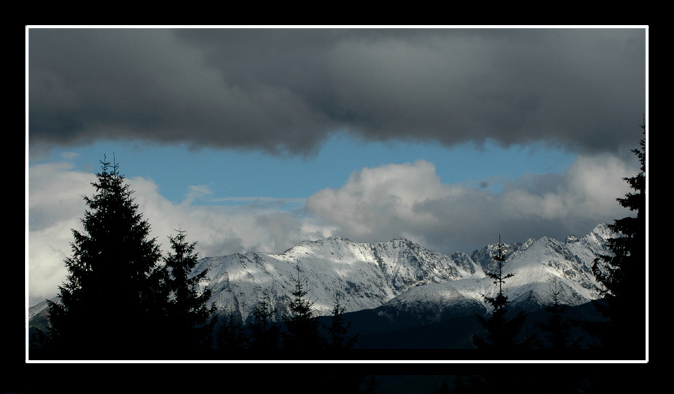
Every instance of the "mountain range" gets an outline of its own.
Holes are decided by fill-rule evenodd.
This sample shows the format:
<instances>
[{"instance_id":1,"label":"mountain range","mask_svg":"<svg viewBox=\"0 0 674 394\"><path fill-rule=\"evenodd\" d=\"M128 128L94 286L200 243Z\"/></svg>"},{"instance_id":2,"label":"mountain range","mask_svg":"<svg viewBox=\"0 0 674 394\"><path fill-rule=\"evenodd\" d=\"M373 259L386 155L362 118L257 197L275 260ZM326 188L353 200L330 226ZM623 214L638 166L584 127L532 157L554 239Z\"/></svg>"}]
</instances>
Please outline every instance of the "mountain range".
<instances>
[{"instance_id":1,"label":"mountain range","mask_svg":"<svg viewBox=\"0 0 674 394\"><path fill-rule=\"evenodd\" d=\"M194 269L195 273L209 269L203 285L212 288L212 299L219 310L237 313L244 321L249 317L253 307L264 298L275 308L277 320L281 318L299 276L317 315L330 315L337 295L348 312L376 309L411 312L428 308L438 310L435 318L439 318L444 310L467 304L489 309L483 296L493 296L498 289L486 274L497 269L493 257L498 245L492 244L470 254L459 252L448 255L432 251L405 239L396 239L388 242L360 243L336 236L321 240L303 242L280 254L252 253L202 258ZM606 225L600 224L589 234L582 237L570 236L563 241L548 238L530 239L522 243L501 244L505 255L503 274L514 274L512 278L506 280L505 291L513 306L533 308L550 304L554 292L560 303L573 306L583 304L596 299L599 286L591 270L592 263L598 256L610 254L605 242L614 235Z\"/></svg>"},{"instance_id":2,"label":"mountain range","mask_svg":"<svg viewBox=\"0 0 674 394\"><path fill-rule=\"evenodd\" d=\"M474 315L487 313L490 308L484 297L496 295L498 288L487 274L497 268L494 257L498 244L487 245L469 255L462 252L442 254L405 239L397 239L386 242L361 243L338 237L303 242L279 254L253 252L200 258L192 273L208 272L201 285L212 290L210 302L215 303L219 314L232 313L245 321L251 318L252 309L264 298L275 311L273 320L281 321L298 280L302 283L317 316L330 316L338 298L361 338L358 346L368 348L420 348L438 346L438 341L424 342L433 327L447 327L450 321L455 329L466 331L443 345L457 348L470 347L466 335L476 328ZM545 237L514 243L500 244L505 256L503 275L514 274L505 281L504 290L513 310L538 311L555 301L573 307L581 307L598 298L599 285L592 272L592 263L598 256L611 254L606 241L615 236L606 224L600 224L585 236L569 236L563 241ZM29 308L30 325L44 323L45 313L43 304Z\"/></svg>"}]
</instances>

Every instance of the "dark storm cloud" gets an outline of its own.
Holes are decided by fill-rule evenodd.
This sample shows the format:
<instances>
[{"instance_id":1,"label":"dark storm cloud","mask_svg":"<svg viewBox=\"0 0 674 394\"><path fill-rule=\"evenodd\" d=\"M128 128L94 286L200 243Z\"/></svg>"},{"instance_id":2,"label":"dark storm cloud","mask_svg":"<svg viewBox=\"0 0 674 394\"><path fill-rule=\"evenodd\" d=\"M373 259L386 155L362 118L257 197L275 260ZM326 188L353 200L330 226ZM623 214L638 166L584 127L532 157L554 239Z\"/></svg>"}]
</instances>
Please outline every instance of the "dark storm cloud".
<instances>
[{"instance_id":1,"label":"dark storm cloud","mask_svg":"<svg viewBox=\"0 0 674 394\"><path fill-rule=\"evenodd\" d=\"M448 145L491 138L506 144L541 140L587 151L614 150L624 144L632 148L640 136L635 134L645 110L645 29L222 29L29 29L29 116L31 141L65 144L84 143L101 138L134 138L166 143L185 143L196 146L247 148L295 154L310 154L329 133L343 128L366 140L432 140Z\"/></svg>"}]
</instances>

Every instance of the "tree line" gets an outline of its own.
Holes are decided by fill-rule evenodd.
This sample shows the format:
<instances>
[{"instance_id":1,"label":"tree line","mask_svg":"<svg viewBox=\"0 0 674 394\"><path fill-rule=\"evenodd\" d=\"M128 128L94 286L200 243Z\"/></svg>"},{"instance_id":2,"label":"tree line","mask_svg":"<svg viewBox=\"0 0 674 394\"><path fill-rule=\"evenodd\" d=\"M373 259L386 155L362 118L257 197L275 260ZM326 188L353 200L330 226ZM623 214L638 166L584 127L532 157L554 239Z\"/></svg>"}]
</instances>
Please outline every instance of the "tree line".
<instances>
[{"instance_id":1,"label":"tree line","mask_svg":"<svg viewBox=\"0 0 674 394\"><path fill-rule=\"evenodd\" d=\"M163 257L156 239L150 237L150 225L139 211L117 163L110 163L104 158L101 162L102 169L92 184L96 194L84 198L87 209L82 219L83 231L73 230L72 255L64 260L69 275L59 289L57 301L48 301L49 325L40 354L64 359L158 359L210 355L224 357L233 352L279 350L293 352L341 351L351 349L359 335L350 333L340 298L336 297L331 319L322 325L312 311L312 303L307 298L306 284L298 267L292 297L287 306L290 313L280 323L272 321L271 303L264 298L256 305L248 322L244 324L235 314L219 314L213 304L209 305L210 291L198 285L207 273L192 274L198 258L194 242L188 242L186 232L179 230L169 238L171 251ZM625 180L633 191L617 201L623 206L636 212L636 216L616 220L611 227L622 236L609 241L612 255L599 258L594 265L595 276L605 286L595 305L606 319L598 322L580 322L585 330L599 340L594 346L638 358L644 354L645 288L645 140L641 140L641 149L633 150L641 162L641 173ZM495 352L502 352L541 347L534 337L520 334L527 314L508 316L509 302L503 287L512 274L504 275L501 267L505 259L500 240L494 258L499 269L488 274L499 288L495 297L484 297L492 309L488 316L477 317L485 330L472 336L475 348ZM565 349L577 346L575 338L569 337L571 323L563 318L564 307L555 296L553 305L548 306L549 318L538 325L552 349Z\"/></svg>"},{"instance_id":2,"label":"tree line","mask_svg":"<svg viewBox=\"0 0 674 394\"><path fill-rule=\"evenodd\" d=\"M269 352L279 351L271 357L288 357L293 358L297 356L324 357L325 353L339 358L340 352L351 349L357 340L358 333L351 333L349 329L351 324L344 316L345 309L341 302L341 295L336 293L332 314L322 323L314 313L312 301L307 298L306 278L302 276L301 270L298 265L293 281L295 286L287 303L288 314L282 317L282 321L278 322L273 319L275 312L270 299L264 294L253 308L249 318L244 325L240 315L234 312L221 314L215 323L212 347L215 355L234 356L245 358L256 357L270 357Z\"/></svg>"}]
</instances>

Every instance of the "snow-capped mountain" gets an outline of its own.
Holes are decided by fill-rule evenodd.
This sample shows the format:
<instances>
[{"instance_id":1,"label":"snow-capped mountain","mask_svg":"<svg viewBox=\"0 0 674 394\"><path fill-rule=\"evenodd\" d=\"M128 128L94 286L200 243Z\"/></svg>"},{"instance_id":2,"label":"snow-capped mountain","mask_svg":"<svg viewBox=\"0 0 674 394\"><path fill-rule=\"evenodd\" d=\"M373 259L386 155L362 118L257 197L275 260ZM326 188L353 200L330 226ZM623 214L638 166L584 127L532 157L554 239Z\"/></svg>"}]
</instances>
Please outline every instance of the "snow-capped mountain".
<instances>
[{"instance_id":1,"label":"snow-capped mountain","mask_svg":"<svg viewBox=\"0 0 674 394\"><path fill-rule=\"evenodd\" d=\"M469 254L460 252L447 255L429 250L420 245L404 239L375 243L360 243L337 237L303 242L280 254L252 253L200 258L193 271L194 275L209 269L202 285L212 290L211 300L221 314L233 313L245 320L249 319L254 307L263 299L275 310L275 320L279 321L288 311L287 307L299 277L317 316L331 316L338 294L340 306L345 307L354 330L360 334L358 346L365 349L394 348L471 348L470 338L476 327L475 313L490 311L484 297L496 295L497 287L487 273L494 272L497 267L493 257L498 248L496 244L486 246ZM505 281L504 291L510 302L511 309L533 311L553 302L553 292L560 303L579 307L582 312L588 302L598 297L599 284L592 273L592 262L601 255L610 255L606 240L615 237L606 224L602 224L583 237L570 236L561 241L546 237L502 245L505 256L502 275L515 274ZM48 318L44 302L29 308L30 329L45 332Z\"/></svg>"},{"instance_id":2,"label":"snow-capped mountain","mask_svg":"<svg viewBox=\"0 0 674 394\"><path fill-rule=\"evenodd\" d=\"M483 295L492 296L498 290L486 273L495 269L493 257L498 245L490 245L469 255L460 252L449 255L434 252L405 239L376 243L360 243L337 237L322 240L304 242L280 254L252 253L202 258L194 269L195 273L208 269L208 274L203 284L212 290L211 302L215 303L221 313L234 312L246 320L257 303L264 298L276 311L278 320L287 310L286 306L299 276L309 299L314 305L316 315L329 315L335 304L335 296L339 293L341 305L349 312L378 308L380 314L396 313L402 311L439 317L448 312L460 313L460 309L473 310L477 307L488 309ZM514 273L513 277L506 280L504 290L512 305L530 306L551 304L553 291L561 303L577 305L596 299L599 286L591 271L592 262L599 256L611 253L606 246L606 239L614 236L606 225L601 224L584 237L569 236L564 242L545 237L536 240L530 239L523 243L504 244L506 259L503 266L504 275Z\"/></svg>"},{"instance_id":3,"label":"snow-capped mountain","mask_svg":"<svg viewBox=\"0 0 674 394\"><path fill-rule=\"evenodd\" d=\"M303 242L281 254L252 253L202 258L194 269L195 273L209 269L204 285L210 287L213 295L211 299L220 311L238 313L245 320L258 302L264 298L275 308L279 319L285 312L285 306L299 278L308 294L307 298L312 301L317 315L329 315L335 304L335 297L339 295L341 304L351 311L375 308L415 287L430 283L438 283L472 277L483 277L484 273L479 265L463 252L447 255L431 251L419 245L403 239L379 243L357 243L340 237L332 237L324 240Z\"/></svg>"},{"instance_id":4,"label":"snow-capped mountain","mask_svg":"<svg viewBox=\"0 0 674 394\"><path fill-rule=\"evenodd\" d=\"M505 259L503 266L503 276L514 274L505 281L504 292L510 301L513 308L525 309L533 309L552 304L555 297L559 303L574 306L584 304L597 298L600 285L592 272L592 264L597 257L611 253L606 244L606 240L615 236L605 224L597 226L590 234L583 237L569 236L564 242L546 237L536 240L530 239L523 243L503 244ZM383 312L390 309L433 316L436 320L449 313L473 313L478 307L486 311L490 309L483 296L493 297L499 291L492 278L474 276L428 285L420 285L389 301L382 306ZM493 257L497 250L497 245L493 244L472 253L471 260L481 267L484 272L495 272L498 266ZM435 313L427 314L432 309Z\"/></svg>"}]
</instances>

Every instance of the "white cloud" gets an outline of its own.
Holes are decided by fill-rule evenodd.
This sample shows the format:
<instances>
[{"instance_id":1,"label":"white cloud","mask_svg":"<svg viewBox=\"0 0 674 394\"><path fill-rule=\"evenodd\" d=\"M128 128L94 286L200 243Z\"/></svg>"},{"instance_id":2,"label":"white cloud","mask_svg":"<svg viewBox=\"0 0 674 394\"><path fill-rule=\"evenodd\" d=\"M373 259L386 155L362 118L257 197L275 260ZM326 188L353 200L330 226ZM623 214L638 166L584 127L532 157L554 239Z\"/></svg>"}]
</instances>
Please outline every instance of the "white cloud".
<instances>
[{"instance_id":1,"label":"white cloud","mask_svg":"<svg viewBox=\"0 0 674 394\"><path fill-rule=\"evenodd\" d=\"M93 174L82 173L74 170L71 164L63 162L51 164L42 164L31 167L29 175L28 208L30 213L28 224L27 255L29 262L29 277L28 284L31 301L39 301L52 296L65 277L66 273L64 259L71 254L69 243L72 239L71 229L81 229L80 219L84 214L85 206L82 196L90 193L91 187L90 183L95 180Z\"/></svg>"},{"instance_id":2,"label":"white cloud","mask_svg":"<svg viewBox=\"0 0 674 394\"><path fill-rule=\"evenodd\" d=\"M311 196L307 203L307 209L323 222L337 225L350 237L357 239L377 239L386 238L391 231L399 234L402 223L434 222L434 218L416 210L415 206L429 200L435 200L451 195L451 190L446 185L442 185L433 164L425 161L419 161L414 163L402 164L390 164L375 168L367 168L352 174L345 185L339 189L324 189Z\"/></svg>"},{"instance_id":3,"label":"white cloud","mask_svg":"<svg viewBox=\"0 0 674 394\"><path fill-rule=\"evenodd\" d=\"M308 200L307 208L321 223L336 226L340 235L362 241L380 241L403 236L422 243L431 248L445 252L464 251L469 252L497 239L499 233L506 234L509 242L523 241L530 237L548 236L558 238L574 233L583 234L590 231L596 224L630 215L616 203L616 197L622 197L628 190L622 177L634 175L636 171L612 156L584 157L580 156L563 174L532 174L507 184L501 193L495 194L489 191L460 185L443 184L436 174L434 164L423 161L365 169L352 175L344 186L338 189L327 189L317 192Z\"/></svg>"}]
</instances>

